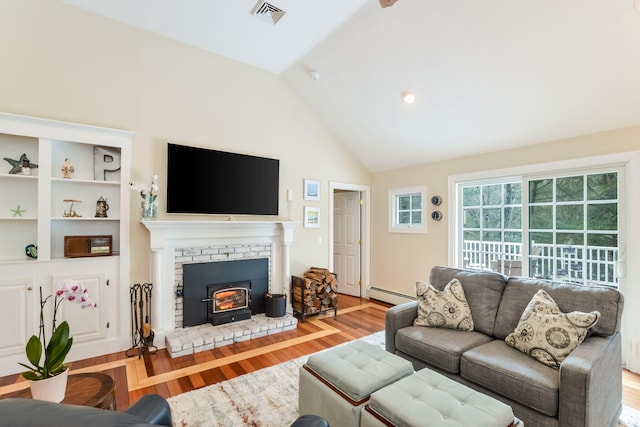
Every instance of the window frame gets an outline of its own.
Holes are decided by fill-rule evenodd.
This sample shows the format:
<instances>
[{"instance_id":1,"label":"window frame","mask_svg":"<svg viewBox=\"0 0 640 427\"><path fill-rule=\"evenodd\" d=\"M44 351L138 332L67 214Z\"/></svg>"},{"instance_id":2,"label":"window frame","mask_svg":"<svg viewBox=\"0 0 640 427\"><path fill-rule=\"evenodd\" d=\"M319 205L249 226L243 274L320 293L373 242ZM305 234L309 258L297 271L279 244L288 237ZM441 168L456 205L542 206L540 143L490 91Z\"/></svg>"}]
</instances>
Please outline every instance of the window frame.
<instances>
[{"instance_id":1,"label":"window frame","mask_svg":"<svg viewBox=\"0 0 640 427\"><path fill-rule=\"evenodd\" d=\"M413 186L409 187L397 188L389 190L389 225L388 232L393 233L427 234L426 219L426 202L427 186ZM421 198L420 204L421 220L421 224L398 224L398 207L397 202L399 197L415 194L420 194Z\"/></svg>"}]
</instances>

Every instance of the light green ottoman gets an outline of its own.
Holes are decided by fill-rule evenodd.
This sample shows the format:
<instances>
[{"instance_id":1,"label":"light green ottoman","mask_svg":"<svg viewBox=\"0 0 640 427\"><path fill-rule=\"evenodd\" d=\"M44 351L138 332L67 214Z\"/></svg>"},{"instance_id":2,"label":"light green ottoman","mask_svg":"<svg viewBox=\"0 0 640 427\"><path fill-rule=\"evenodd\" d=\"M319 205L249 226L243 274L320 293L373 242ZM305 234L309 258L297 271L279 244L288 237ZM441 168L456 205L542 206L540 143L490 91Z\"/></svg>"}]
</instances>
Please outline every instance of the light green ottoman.
<instances>
[{"instance_id":1,"label":"light green ottoman","mask_svg":"<svg viewBox=\"0 0 640 427\"><path fill-rule=\"evenodd\" d=\"M523 427L524 423L514 417L511 407L489 396L485 395L429 369L422 369L414 374L372 393L369 402L362 410L360 427L396 426L401 427L503 427L514 426Z\"/></svg>"},{"instance_id":2,"label":"light green ottoman","mask_svg":"<svg viewBox=\"0 0 640 427\"><path fill-rule=\"evenodd\" d=\"M306 364L300 368L299 392L299 413L320 415L326 419L331 426L359 426L361 411L373 392L413 373L413 367L410 362L381 348L362 341L355 341L348 344L316 353L310 356Z\"/></svg>"}]
</instances>

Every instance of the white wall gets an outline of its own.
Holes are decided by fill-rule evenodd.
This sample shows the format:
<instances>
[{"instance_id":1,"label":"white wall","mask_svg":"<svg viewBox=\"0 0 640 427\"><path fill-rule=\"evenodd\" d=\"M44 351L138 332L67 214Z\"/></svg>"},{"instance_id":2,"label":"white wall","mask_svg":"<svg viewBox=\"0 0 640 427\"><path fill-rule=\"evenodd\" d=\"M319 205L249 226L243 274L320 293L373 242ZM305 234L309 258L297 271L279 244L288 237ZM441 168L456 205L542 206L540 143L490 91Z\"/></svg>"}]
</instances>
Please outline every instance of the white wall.
<instances>
[{"instance_id":1,"label":"white wall","mask_svg":"<svg viewBox=\"0 0 640 427\"><path fill-rule=\"evenodd\" d=\"M160 211L164 212L164 198L167 142L214 148L280 159L281 217L303 222L302 182L304 178L319 179L322 184L322 200L312 204L322 209L324 219L328 214L328 184L330 180L369 185L370 175L280 79L275 75L108 20L51 0L0 0L0 58L0 111L134 131L132 180L149 182L153 172L158 172L160 189ZM296 228L292 249L292 274L300 274L310 266L328 266L328 220L318 229ZM139 222L139 197L132 191L131 283L150 281L149 245L148 232ZM160 219L191 220L211 219L211 216L164 215ZM289 207L286 201L286 189L293 190L293 201ZM206 187L194 184L193 192L206 191ZM319 246L317 237L322 237L323 244Z\"/></svg>"}]
</instances>

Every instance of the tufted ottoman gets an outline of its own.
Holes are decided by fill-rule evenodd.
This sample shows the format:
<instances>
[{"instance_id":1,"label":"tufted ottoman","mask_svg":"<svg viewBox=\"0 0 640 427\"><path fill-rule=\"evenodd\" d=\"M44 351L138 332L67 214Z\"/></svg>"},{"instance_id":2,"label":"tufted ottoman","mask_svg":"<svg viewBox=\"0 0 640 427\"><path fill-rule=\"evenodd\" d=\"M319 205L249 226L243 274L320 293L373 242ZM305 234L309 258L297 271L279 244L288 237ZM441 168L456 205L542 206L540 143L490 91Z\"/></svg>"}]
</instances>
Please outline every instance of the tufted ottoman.
<instances>
[{"instance_id":1,"label":"tufted ottoman","mask_svg":"<svg viewBox=\"0 0 640 427\"><path fill-rule=\"evenodd\" d=\"M398 381L372 394L368 404L362 410L361 427L395 426L456 427L492 427L525 426L522 422L515 418L511 408L507 405L493 398L473 390L429 369L422 369L414 374Z\"/></svg>"},{"instance_id":2,"label":"tufted ottoman","mask_svg":"<svg viewBox=\"0 0 640 427\"><path fill-rule=\"evenodd\" d=\"M345 345L316 353L310 356L306 364L300 368L299 392L299 413L320 415L326 419L331 426L359 426L361 410L367 402L371 393L413 373L413 367L411 363L378 347L362 341L355 341Z\"/></svg>"}]
</instances>

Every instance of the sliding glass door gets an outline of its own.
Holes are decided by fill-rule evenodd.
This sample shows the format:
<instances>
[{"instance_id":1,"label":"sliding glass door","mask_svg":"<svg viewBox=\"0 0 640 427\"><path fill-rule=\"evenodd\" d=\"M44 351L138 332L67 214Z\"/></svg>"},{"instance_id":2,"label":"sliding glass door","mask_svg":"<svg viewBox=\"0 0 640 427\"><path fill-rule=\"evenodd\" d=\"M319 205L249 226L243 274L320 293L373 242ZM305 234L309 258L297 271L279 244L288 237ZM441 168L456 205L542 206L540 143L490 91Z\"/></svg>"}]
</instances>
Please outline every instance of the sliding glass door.
<instances>
[{"instance_id":1,"label":"sliding glass door","mask_svg":"<svg viewBox=\"0 0 640 427\"><path fill-rule=\"evenodd\" d=\"M528 189L528 217L529 275L556 280L573 282L589 285L608 285L617 287L618 279L615 273L619 251L619 183L620 170L610 170L563 174L552 176L527 178L525 182Z\"/></svg>"},{"instance_id":2,"label":"sliding glass door","mask_svg":"<svg viewBox=\"0 0 640 427\"><path fill-rule=\"evenodd\" d=\"M507 178L487 181L461 182L457 184L458 200L458 264L467 268L496 271L513 276L522 275L592 285L618 286L616 267L619 260L621 196L620 185L624 172L623 167L611 167L604 169L594 169Z\"/></svg>"}]
</instances>

